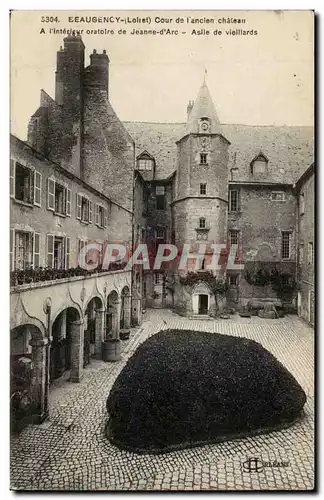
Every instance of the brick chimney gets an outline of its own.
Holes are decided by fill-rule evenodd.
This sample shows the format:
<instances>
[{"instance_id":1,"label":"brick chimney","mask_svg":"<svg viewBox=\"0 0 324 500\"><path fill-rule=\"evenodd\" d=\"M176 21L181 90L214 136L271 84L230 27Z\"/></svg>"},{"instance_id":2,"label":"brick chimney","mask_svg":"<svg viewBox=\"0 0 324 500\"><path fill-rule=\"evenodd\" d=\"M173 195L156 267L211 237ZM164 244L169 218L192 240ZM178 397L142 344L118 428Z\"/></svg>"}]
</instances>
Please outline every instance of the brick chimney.
<instances>
[{"instance_id":1,"label":"brick chimney","mask_svg":"<svg viewBox=\"0 0 324 500\"><path fill-rule=\"evenodd\" d=\"M95 48L90 56L90 65L85 70L85 85L91 87L95 87L105 91L108 98L109 78L109 63L110 61L105 49L102 53L97 53Z\"/></svg>"}]
</instances>

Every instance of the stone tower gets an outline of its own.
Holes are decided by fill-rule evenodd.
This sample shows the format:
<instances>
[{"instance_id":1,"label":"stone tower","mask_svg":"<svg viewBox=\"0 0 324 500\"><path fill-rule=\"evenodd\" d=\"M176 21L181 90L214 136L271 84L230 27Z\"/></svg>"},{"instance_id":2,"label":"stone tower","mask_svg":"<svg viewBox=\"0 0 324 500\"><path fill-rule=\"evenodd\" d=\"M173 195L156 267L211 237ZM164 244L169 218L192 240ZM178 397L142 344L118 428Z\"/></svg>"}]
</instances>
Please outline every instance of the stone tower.
<instances>
[{"instance_id":1,"label":"stone tower","mask_svg":"<svg viewBox=\"0 0 324 500\"><path fill-rule=\"evenodd\" d=\"M173 204L173 219L175 242L178 247L182 248L184 244L189 244L192 251L204 243L208 254L208 247L212 244L226 243L227 231L228 191L228 150L230 143L222 134L220 122L206 82L205 77L195 102L190 102L187 109L188 117L184 136L177 142L178 152L178 160L175 190L175 198ZM178 282L175 292L175 299L179 304L178 311L186 314L192 310L192 302L186 295ZM207 257L200 262L202 269L207 269L212 257ZM182 275L192 268L193 260L186 270L182 271ZM211 300L207 309L210 311Z\"/></svg>"}]
</instances>

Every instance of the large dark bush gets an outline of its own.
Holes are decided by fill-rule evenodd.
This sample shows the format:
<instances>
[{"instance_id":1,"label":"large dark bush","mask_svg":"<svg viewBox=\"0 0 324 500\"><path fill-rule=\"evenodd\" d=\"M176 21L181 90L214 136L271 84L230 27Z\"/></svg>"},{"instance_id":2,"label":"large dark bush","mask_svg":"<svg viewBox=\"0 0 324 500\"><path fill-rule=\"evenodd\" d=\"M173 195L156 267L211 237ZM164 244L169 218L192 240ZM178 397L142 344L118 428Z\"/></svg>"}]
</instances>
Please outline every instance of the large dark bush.
<instances>
[{"instance_id":1,"label":"large dark bush","mask_svg":"<svg viewBox=\"0 0 324 500\"><path fill-rule=\"evenodd\" d=\"M141 345L127 363L115 382L107 400L109 419L106 430L109 440L120 447L140 453L164 452L173 449L263 432L289 425L299 416L306 400L306 395L295 379L274 356L257 343L251 340L218 334L178 330L167 330L154 335Z\"/></svg>"}]
</instances>

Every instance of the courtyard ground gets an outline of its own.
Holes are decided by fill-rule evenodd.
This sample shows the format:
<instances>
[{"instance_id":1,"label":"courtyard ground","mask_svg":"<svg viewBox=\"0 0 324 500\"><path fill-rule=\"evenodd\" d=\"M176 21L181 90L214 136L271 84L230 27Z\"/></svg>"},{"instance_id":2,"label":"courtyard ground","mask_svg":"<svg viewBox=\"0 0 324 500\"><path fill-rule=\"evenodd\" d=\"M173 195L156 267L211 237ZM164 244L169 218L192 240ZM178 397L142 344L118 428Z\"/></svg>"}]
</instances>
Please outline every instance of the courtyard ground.
<instances>
[{"instance_id":1,"label":"courtyard ground","mask_svg":"<svg viewBox=\"0 0 324 500\"><path fill-rule=\"evenodd\" d=\"M167 310L148 310L140 328L132 331L130 340L123 343L122 361L117 364L94 360L84 371L84 377L78 385L64 380L50 389L50 418L39 426L29 426L18 436L11 439L11 489L35 490L210 490L311 490L314 486L314 331L294 315L276 320L267 320L256 317L246 318L235 316L228 320L195 320L180 317ZM237 336L243 336L259 342L279 359L295 377L307 394L304 418L290 428L264 435L174 452L163 455L140 455L120 450L109 443L104 434L104 428L107 418L105 403L111 386L128 359L140 343L159 330L168 328L202 330Z\"/></svg>"}]
</instances>

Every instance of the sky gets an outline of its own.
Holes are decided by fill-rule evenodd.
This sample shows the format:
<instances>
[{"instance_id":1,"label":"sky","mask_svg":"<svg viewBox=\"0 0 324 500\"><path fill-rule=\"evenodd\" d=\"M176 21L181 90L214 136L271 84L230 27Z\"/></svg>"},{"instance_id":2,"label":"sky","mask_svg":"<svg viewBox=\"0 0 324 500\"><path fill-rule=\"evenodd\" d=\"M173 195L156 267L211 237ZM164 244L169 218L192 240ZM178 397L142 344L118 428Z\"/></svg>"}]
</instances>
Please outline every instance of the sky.
<instances>
[{"instance_id":1,"label":"sky","mask_svg":"<svg viewBox=\"0 0 324 500\"><path fill-rule=\"evenodd\" d=\"M137 11L130 12L118 11L13 11L11 18L11 45L10 50L11 72L11 132L22 139L26 139L28 119L39 106L40 88L44 90L54 98L55 92L56 53L63 44L64 35L49 35L49 28L100 29L113 29L115 33L107 35L83 34L83 40L86 47L85 64L89 65L89 56L95 48L99 53L106 49L110 59L109 80L110 101L122 121L171 122L185 122L187 102L195 99L207 70L206 80L221 122L252 125L313 125L314 101L313 89L314 81L313 15L311 11ZM151 17L152 25L133 23L125 25L115 23L103 24L85 24L69 23L68 16L110 16ZM185 30L187 34L176 36L153 36L117 35L119 28L134 29L158 29L165 28ZM188 18L214 18L217 24L177 24L174 20L178 17ZM225 31L231 29L257 30L257 35L226 35ZM221 24L217 21L225 17L247 19L245 24ZM41 18L46 15L59 17L60 23L42 23ZM191 35L192 29L209 29L210 35ZM156 16L174 19L171 23L163 24L154 22ZM222 35L213 35L214 29L223 30ZM47 33L40 34L42 27Z\"/></svg>"}]
</instances>

